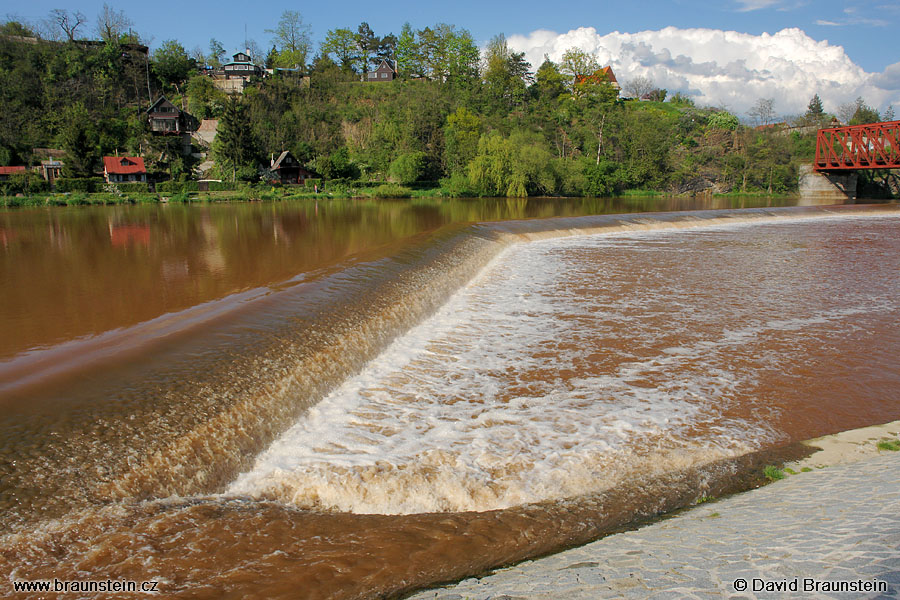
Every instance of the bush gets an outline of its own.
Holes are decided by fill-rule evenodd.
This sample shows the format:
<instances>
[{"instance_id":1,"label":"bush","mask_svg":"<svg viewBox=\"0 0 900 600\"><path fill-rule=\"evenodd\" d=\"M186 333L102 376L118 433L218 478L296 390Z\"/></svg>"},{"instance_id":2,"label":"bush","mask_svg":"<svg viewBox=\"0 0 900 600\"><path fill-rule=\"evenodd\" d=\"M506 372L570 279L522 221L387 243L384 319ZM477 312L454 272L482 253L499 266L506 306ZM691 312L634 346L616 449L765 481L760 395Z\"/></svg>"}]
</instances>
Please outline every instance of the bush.
<instances>
[{"instance_id":1,"label":"bush","mask_svg":"<svg viewBox=\"0 0 900 600\"><path fill-rule=\"evenodd\" d=\"M19 193L28 194L40 193L49 191L49 183L36 173L25 171L12 173L4 186L3 192L10 195L14 195Z\"/></svg>"},{"instance_id":2,"label":"bush","mask_svg":"<svg viewBox=\"0 0 900 600\"><path fill-rule=\"evenodd\" d=\"M710 115L707 121L708 128L735 131L740 123L737 117L725 111L721 111Z\"/></svg>"},{"instance_id":3,"label":"bush","mask_svg":"<svg viewBox=\"0 0 900 600\"><path fill-rule=\"evenodd\" d=\"M149 193L149 187L147 183L141 182L128 182L124 183L108 184L112 189L116 190L120 193ZM114 190L113 193L117 193Z\"/></svg>"},{"instance_id":4,"label":"bush","mask_svg":"<svg viewBox=\"0 0 900 600\"><path fill-rule=\"evenodd\" d=\"M60 178L56 180L56 191L64 193L72 192L93 193L102 188L105 182L103 178L91 177L93 178Z\"/></svg>"},{"instance_id":5,"label":"bush","mask_svg":"<svg viewBox=\"0 0 900 600\"><path fill-rule=\"evenodd\" d=\"M449 177L441 179L440 183L442 194L451 197L476 197L481 195L476 186L473 185L468 176L462 173L456 172Z\"/></svg>"},{"instance_id":6,"label":"bush","mask_svg":"<svg viewBox=\"0 0 900 600\"><path fill-rule=\"evenodd\" d=\"M425 153L420 151L415 151L399 155L391 164L389 170L389 175L392 180L404 184L410 184L416 182L424 175L427 164L427 158Z\"/></svg>"},{"instance_id":7,"label":"bush","mask_svg":"<svg viewBox=\"0 0 900 600\"><path fill-rule=\"evenodd\" d=\"M412 191L408 188L395 184L384 184L375 188L371 193L372 197L379 198L410 198L412 195Z\"/></svg>"}]
</instances>

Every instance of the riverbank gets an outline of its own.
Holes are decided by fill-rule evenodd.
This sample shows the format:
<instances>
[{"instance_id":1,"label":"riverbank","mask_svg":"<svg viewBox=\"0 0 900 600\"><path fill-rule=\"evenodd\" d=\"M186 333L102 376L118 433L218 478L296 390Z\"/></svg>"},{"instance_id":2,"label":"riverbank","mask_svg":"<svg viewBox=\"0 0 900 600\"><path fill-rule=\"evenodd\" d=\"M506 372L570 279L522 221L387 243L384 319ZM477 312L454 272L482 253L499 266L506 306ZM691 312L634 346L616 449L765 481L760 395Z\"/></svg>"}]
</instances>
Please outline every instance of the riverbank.
<instances>
[{"instance_id":1,"label":"riverbank","mask_svg":"<svg viewBox=\"0 0 900 600\"><path fill-rule=\"evenodd\" d=\"M272 202L345 200L398 199L461 199L459 195L440 187L415 188L392 184L385 184L374 187L341 187L334 189L322 189L317 192L306 188L292 188L276 186L255 186L235 191L187 192L152 193L148 192L124 192L119 194L106 192L90 193L79 192L67 193L49 193L13 196L0 196L0 208L71 206L103 206L170 203L177 204L251 202ZM796 194L777 194L753 193L741 194L729 193L700 195L700 197L729 199L739 201L743 198L753 199L756 206L762 198L783 206L785 200L798 198ZM693 198L699 195L690 193L680 194L650 190L629 190L616 197L628 199L647 198ZM518 198L508 198L507 200L519 202L547 198L533 196ZM553 197L557 199L577 199L581 197Z\"/></svg>"},{"instance_id":2,"label":"riverbank","mask_svg":"<svg viewBox=\"0 0 900 600\"><path fill-rule=\"evenodd\" d=\"M515 600L561 598L650 598L775 597L780 593L797 593L807 597L827 597L838 585L860 597L896 598L900 589L900 551L896 542L900 533L900 517L896 510L900 497L896 483L900 470L900 452L888 450L888 439L897 444L900 420L882 425L861 428L810 440L803 444L820 450L803 459L785 464L784 472L794 474L765 487L699 505L639 529L615 534L581 547L495 571L487 577L467 579L447 587L420 592L408 597L417 600L500 599Z\"/></svg>"}]
</instances>

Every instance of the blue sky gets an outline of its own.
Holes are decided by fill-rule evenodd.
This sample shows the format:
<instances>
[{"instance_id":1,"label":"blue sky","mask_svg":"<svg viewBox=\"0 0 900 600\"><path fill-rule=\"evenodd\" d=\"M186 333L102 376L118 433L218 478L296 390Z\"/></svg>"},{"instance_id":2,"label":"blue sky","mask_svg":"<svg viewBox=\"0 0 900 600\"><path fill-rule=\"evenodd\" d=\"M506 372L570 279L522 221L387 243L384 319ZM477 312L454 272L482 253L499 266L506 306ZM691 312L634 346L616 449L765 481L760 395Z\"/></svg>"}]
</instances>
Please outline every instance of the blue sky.
<instances>
[{"instance_id":1,"label":"blue sky","mask_svg":"<svg viewBox=\"0 0 900 600\"><path fill-rule=\"evenodd\" d=\"M219 2L177 2L162 0L155 2L127 3L111 0L107 4L126 13L135 23L135 29L155 46L168 39L176 39L189 50L198 46L207 50L210 38L215 37L231 52L243 47L244 31L263 48L271 46L271 35L264 31L275 26L283 10L298 10L311 27L316 48L329 28L354 27L366 20L377 34L398 33L403 23L409 21L415 29L443 21L470 30L477 41L484 42L497 33L525 38L534 30L547 30L560 34L589 26L600 38L612 33L631 34L665 29L734 31L752 36L771 34L794 27L804 34L795 58L808 64L801 72L783 71L785 77L826 77L828 73L806 73L810 70L859 67L867 76L882 77L871 103L884 106L889 102L899 101L900 89L900 56L894 39L900 20L900 2L894 0L839 2L832 0L731 0L720 2L698 0L601 2L585 0L552 3L523 0L516 2L488 2L468 0L441 3L401 0L381 3L357 1L301 3L223 1ZM36 21L45 18L54 7L82 11L92 29L103 0L31 0L4 0L0 14ZM614 56L605 58L630 74L655 74L676 87L702 84L666 76L672 71L648 70ZM848 63L841 67L815 60L816 42L831 50L843 48ZM783 45L773 53L782 61L794 61L794 41L782 39ZM691 33L676 53L691 58ZM769 52L769 46L749 44L747 52ZM833 105L843 101L849 89L834 92ZM658 53L664 43L648 39L647 44ZM802 94L821 85L817 80L796 92ZM835 77L840 86L846 85L846 77ZM857 82L855 91L870 89ZM714 98L708 94L697 97Z\"/></svg>"}]
</instances>

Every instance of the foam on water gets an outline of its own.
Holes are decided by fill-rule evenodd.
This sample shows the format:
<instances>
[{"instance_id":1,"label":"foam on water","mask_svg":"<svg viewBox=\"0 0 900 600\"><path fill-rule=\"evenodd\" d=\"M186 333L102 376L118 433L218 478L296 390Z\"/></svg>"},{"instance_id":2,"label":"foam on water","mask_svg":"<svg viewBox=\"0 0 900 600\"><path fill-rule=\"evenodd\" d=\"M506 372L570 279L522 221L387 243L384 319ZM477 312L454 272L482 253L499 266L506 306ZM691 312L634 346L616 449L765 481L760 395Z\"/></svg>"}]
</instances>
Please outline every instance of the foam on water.
<instances>
[{"instance_id":1,"label":"foam on water","mask_svg":"<svg viewBox=\"0 0 900 600\"><path fill-rule=\"evenodd\" d=\"M616 233L545 240L510 247L433 316L397 340L362 372L336 389L260 456L253 470L238 477L227 493L274 499L305 507L388 514L439 511L486 510L595 492L610 487L629 474L662 472L747 452L780 437L769 425L774 410L752 395L759 372L780 368L783 355L754 353L754 344L791 333L785 348L816 342L816 329L877 307L877 299L785 318L777 302L766 310L738 305L742 291L739 285L721 307L691 303L692 291L679 289L678 274L665 269L628 274L611 256L649 254L659 261L670 250L691 261L691 254L728 241L740 225L720 225L689 232ZM720 273L715 264L691 268L710 278Z\"/></svg>"}]
</instances>

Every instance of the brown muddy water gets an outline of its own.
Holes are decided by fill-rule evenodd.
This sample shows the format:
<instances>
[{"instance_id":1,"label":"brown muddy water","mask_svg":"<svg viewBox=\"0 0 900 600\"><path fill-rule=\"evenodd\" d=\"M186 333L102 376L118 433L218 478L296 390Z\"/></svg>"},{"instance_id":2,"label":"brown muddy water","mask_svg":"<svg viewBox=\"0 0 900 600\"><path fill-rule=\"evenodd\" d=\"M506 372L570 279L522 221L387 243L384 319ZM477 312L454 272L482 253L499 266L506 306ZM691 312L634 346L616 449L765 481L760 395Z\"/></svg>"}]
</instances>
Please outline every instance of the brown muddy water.
<instances>
[{"instance_id":1,"label":"brown muddy water","mask_svg":"<svg viewBox=\"0 0 900 600\"><path fill-rule=\"evenodd\" d=\"M617 206L607 201L454 203L355 203L0 212L3 296L0 378L0 570L7 595L16 580L156 580L165 597L364 598L390 596L579 543L635 520L735 488L774 452L799 440L899 418L900 212L896 206L745 209L633 214L580 215L690 206Z\"/></svg>"}]
</instances>

